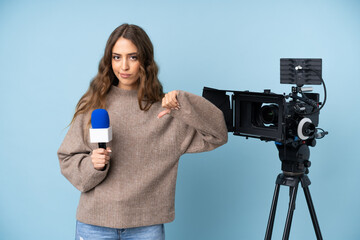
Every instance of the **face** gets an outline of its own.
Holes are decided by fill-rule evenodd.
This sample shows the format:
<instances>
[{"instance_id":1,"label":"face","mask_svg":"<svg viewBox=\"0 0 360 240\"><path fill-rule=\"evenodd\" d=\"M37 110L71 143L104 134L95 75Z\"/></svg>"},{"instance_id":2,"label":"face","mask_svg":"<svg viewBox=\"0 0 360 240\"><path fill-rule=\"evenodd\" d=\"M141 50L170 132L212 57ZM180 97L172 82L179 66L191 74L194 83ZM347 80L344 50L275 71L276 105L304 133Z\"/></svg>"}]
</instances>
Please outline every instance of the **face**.
<instances>
[{"instance_id":1,"label":"face","mask_svg":"<svg viewBox=\"0 0 360 240\"><path fill-rule=\"evenodd\" d=\"M118 87L127 90L132 90L138 88L139 77L140 67L140 62L138 58L138 50L136 46L129 40L122 37L117 40L112 50L112 68L114 73L117 77L119 79L119 83Z\"/></svg>"}]
</instances>

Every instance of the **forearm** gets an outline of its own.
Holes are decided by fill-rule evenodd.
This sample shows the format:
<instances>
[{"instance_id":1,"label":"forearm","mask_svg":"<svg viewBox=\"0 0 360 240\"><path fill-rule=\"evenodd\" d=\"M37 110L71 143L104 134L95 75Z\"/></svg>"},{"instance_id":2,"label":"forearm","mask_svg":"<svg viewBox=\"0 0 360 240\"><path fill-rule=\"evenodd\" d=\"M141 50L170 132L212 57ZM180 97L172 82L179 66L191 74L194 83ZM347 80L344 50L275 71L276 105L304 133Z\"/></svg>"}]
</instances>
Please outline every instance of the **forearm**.
<instances>
[{"instance_id":1,"label":"forearm","mask_svg":"<svg viewBox=\"0 0 360 240\"><path fill-rule=\"evenodd\" d=\"M92 189L102 182L105 178L107 174L109 167L108 163L103 171L95 169L91 160L91 157L87 154L81 154L67 155L59 151L58 154L61 171L62 174L69 180L72 185L82 192L86 192Z\"/></svg>"},{"instance_id":2,"label":"forearm","mask_svg":"<svg viewBox=\"0 0 360 240\"><path fill-rule=\"evenodd\" d=\"M204 98L184 91L180 91L177 97L180 105L180 110L173 110L170 114L188 126L183 135L182 147L185 152L194 152L209 151L226 143L228 136L227 129L222 111Z\"/></svg>"},{"instance_id":3,"label":"forearm","mask_svg":"<svg viewBox=\"0 0 360 240\"><path fill-rule=\"evenodd\" d=\"M58 155L61 171L62 174L78 189L83 192L88 191L96 186L103 181L107 174L109 166L108 165L104 171L95 170L90 154L92 151L91 147L84 138L84 126L86 119L81 115L76 118L74 122L71 126L66 135L57 153Z\"/></svg>"}]
</instances>

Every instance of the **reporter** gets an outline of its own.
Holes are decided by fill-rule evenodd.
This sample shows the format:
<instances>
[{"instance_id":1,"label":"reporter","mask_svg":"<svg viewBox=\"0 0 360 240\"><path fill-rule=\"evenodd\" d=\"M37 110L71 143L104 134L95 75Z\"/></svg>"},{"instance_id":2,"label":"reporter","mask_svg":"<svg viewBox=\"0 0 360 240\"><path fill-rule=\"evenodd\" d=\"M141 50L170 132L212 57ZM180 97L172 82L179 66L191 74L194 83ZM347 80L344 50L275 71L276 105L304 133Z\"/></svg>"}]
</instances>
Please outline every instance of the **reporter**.
<instances>
[{"instance_id":1,"label":"reporter","mask_svg":"<svg viewBox=\"0 0 360 240\"><path fill-rule=\"evenodd\" d=\"M154 60L153 45L144 30L135 25L123 24L114 30L107 41L104 54L100 62L98 73L91 82L88 90L79 101L69 130L58 151L61 172L81 193L77 214L76 239L99 239L106 236L112 239L143 239L165 239L164 224L173 221L175 216L174 204L176 179L179 159L182 154L209 151L227 143L227 130L222 111L204 98L181 90L177 90L164 94L162 86L157 76L158 68ZM90 126L90 113L97 108L106 108L109 114L113 131L113 140L109 143L107 151L98 149L96 145L89 142L88 130Z\"/></svg>"}]
</instances>

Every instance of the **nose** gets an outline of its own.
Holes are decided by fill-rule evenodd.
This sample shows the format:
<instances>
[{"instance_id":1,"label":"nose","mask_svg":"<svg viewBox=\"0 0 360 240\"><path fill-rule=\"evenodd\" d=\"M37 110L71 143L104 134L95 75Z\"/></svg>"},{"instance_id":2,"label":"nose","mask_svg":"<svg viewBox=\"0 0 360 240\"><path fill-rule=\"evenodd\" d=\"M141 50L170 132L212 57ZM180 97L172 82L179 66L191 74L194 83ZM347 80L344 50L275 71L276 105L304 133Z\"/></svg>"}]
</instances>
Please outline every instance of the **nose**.
<instances>
[{"instance_id":1,"label":"nose","mask_svg":"<svg viewBox=\"0 0 360 240\"><path fill-rule=\"evenodd\" d=\"M124 70L124 71L129 69L129 64L127 59L123 59L123 60L121 64L121 69Z\"/></svg>"}]
</instances>

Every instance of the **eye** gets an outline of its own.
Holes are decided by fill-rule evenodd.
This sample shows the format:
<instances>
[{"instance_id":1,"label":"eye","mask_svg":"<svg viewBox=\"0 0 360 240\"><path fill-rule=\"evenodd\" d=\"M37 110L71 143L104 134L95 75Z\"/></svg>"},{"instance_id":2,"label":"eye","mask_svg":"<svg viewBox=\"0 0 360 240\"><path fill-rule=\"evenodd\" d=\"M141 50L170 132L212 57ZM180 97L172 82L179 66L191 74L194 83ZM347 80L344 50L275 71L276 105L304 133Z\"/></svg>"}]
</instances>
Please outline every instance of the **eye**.
<instances>
[{"instance_id":1,"label":"eye","mask_svg":"<svg viewBox=\"0 0 360 240\"><path fill-rule=\"evenodd\" d=\"M113 58L115 60L120 60L120 56L114 55Z\"/></svg>"},{"instance_id":2,"label":"eye","mask_svg":"<svg viewBox=\"0 0 360 240\"><path fill-rule=\"evenodd\" d=\"M130 59L134 61L138 60L138 57L135 55L131 56L130 55Z\"/></svg>"}]
</instances>

